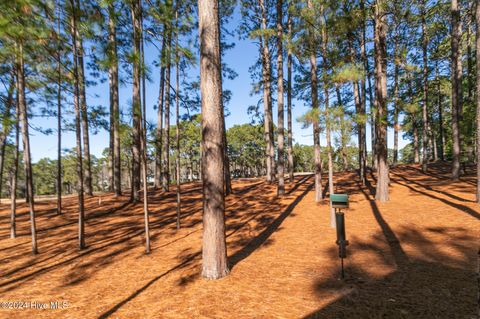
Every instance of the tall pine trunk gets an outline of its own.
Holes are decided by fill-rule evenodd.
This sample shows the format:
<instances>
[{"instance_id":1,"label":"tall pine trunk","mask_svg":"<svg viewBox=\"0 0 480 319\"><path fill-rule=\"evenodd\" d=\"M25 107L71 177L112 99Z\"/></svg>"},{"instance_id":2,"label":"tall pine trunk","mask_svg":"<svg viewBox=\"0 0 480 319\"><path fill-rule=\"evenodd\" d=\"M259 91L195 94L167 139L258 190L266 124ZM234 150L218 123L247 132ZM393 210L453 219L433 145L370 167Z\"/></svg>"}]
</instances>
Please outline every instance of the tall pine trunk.
<instances>
[{"instance_id":1,"label":"tall pine trunk","mask_svg":"<svg viewBox=\"0 0 480 319\"><path fill-rule=\"evenodd\" d=\"M283 75L283 5L282 0L277 0L276 8L277 10L277 21L276 25L277 33L277 86L278 94L277 98L278 112L277 134L278 142L278 155L277 166L278 180L277 195L284 195L285 191L284 178L284 98Z\"/></svg>"},{"instance_id":2,"label":"tall pine trunk","mask_svg":"<svg viewBox=\"0 0 480 319\"><path fill-rule=\"evenodd\" d=\"M2 130L0 134L0 200L2 195L3 183L3 177L5 160L6 156L5 151L8 136L9 136L12 126L10 122L11 118L12 109L14 106L14 91L16 83L15 80L15 71L13 68L12 72L10 82L7 89L7 96L5 104L5 108L3 116Z\"/></svg>"},{"instance_id":3,"label":"tall pine trunk","mask_svg":"<svg viewBox=\"0 0 480 319\"><path fill-rule=\"evenodd\" d=\"M163 131L164 102L165 78L165 69L166 43L167 27L164 23L162 46L160 56L160 78L159 93L158 102L157 121L156 144L156 150L155 173L155 188L160 188L162 184L163 176L162 162Z\"/></svg>"},{"instance_id":4,"label":"tall pine trunk","mask_svg":"<svg viewBox=\"0 0 480 319\"><path fill-rule=\"evenodd\" d=\"M133 82L132 87L132 110L133 126L132 135L133 139L132 144L132 200L135 202L139 201L140 197L141 172L142 153L142 115L140 89L140 65L141 61L140 50L140 14L137 0L134 0L131 4L132 26L133 30L132 34L133 48L133 55L134 57L132 65L132 78Z\"/></svg>"},{"instance_id":5,"label":"tall pine trunk","mask_svg":"<svg viewBox=\"0 0 480 319\"><path fill-rule=\"evenodd\" d=\"M328 182L329 196L335 193L334 189L333 172L333 158L332 154L331 131L331 119L329 101L329 88L330 84L328 80L328 68L329 66L327 49L328 45L328 37L327 22L325 18L324 19L323 4L320 13L323 21L322 26L322 37L321 48L323 64L323 76L324 98L325 107L326 129L327 154L328 160ZM335 212L330 201L330 225L333 229L336 225L335 220Z\"/></svg>"},{"instance_id":6,"label":"tall pine trunk","mask_svg":"<svg viewBox=\"0 0 480 319\"><path fill-rule=\"evenodd\" d=\"M61 8L60 4L56 0L56 5L58 10L57 17L57 27L56 40L57 50L56 54L57 62L57 164L56 181L57 203L57 214L62 214L62 158L61 154L62 140L62 109L61 105L62 95L61 85L62 79L61 56L61 47L62 43L60 42L61 22Z\"/></svg>"},{"instance_id":7,"label":"tall pine trunk","mask_svg":"<svg viewBox=\"0 0 480 319\"><path fill-rule=\"evenodd\" d=\"M427 144L429 123L428 122L428 112L427 108L428 104L428 55L427 51L428 47L428 42L426 26L426 0L422 0L420 9L422 18L421 17L422 31L422 40L423 62L423 85L422 118L423 125L422 130L422 143L423 147L422 156L422 171L426 172L428 168L428 148Z\"/></svg>"},{"instance_id":8,"label":"tall pine trunk","mask_svg":"<svg viewBox=\"0 0 480 319\"><path fill-rule=\"evenodd\" d=\"M349 166L348 159L347 150L347 146L349 138L349 136L347 136L347 129L346 125L347 125L345 117L344 107L341 95L340 87L337 83L337 85L335 85L335 89L337 98L337 104L341 111L340 118L340 133L341 147L342 167L343 171L347 171Z\"/></svg>"},{"instance_id":9,"label":"tall pine trunk","mask_svg":"<svg viewBox=\"0 0 480 319\"><path fill-rule=\"evenodd\" d=\"M89 135L88 112L86 97L86 81L84 67L84 55L83 40L77 26L75 32L77 51L79 86L81 116L81 120L83 139L83 153L85 164L84 170L85 186L85 194L88 196L93 196L91 164L90 149ZM81 11L79 0L75 0L75 10L77 13ZM75 17L77 23L79 22L78 17Z\"/></svg>"},{"instance_id":10,"label":"tall pine trunk","mask_svg":"<svg viewBox=\"0 0 480 319\"><path fill-rule=\"evenodd\" d=\"M146 155L146 143L144 131L144 126L142 118L142 111L140 90L141 72L141 66L142 62L141 55L141 36L142 38L141 4L140 0L136 0L131 3L131 9L133 33L133 53L134 57L133 66L132 107L134 126L133 135L134 133L134 150L138 152L137 157L141 167L143 184L143 193L144 215L145 229L146 251L147 255L150 251L149 221L148 204L147 166ZM139 143L137 147L135 147L135 143Z\"/></svg>"},{"instance_id":11,"label":"tall pine trunk","mask_svg":"<svg viewBox=\"0 0 480 319\"><path fill-rule=\"evenodd\" d=\"M178 16L178 7L175 13L176 17L176 39L175 52L176 74L176 87L175 91L176 111L176 156L175 160L176 174L176 198L177 202L176 211L176 224L177 230L180 229L181 224L180 220L181 214L181 180L180 182L181 174L180 149L180 92L179 94L180 86L180 75L179 65L180 61L178 43L179 43ZM225 133L222 137L225 138Z\"/></svg>"},{"instance_id":12,"label":"tall pine trunk","mask_svg":"<svg viewBox=\"0 0 480 319\"><path fill-rule=\"evenodd\" d=\"M365 144L365 129L364 125L365 117L365 112L363 100L359 85L356 79L352 82L354 97L355 109L357 116L356 127L357 125L358 143L358 157L359 177L363 185L365 181L365 169L366 165L365 150L364 148ZM351 32L349 41L350 61L353 65L356 62L355 57L356 55L353 46L354 36ZM337 92L338 98L341 101L340 93L341 92ZM362 85L364 85L364 80L362 80ZM341 104L339 100L340 106Z\"/></svg>"},{"instance_id":13,"label":"tall pine trunk","mask_svg":"<svg viewBox=\"0 0 480 319\"><path fill-rule=\"evenodd\" d=\"M262 68L264 113L264 126L266 146L266 180L270 183L274 181L275 177L274 161L273 124L271 89L271 65L270 54L268 44L268 36L264 33L260 40L260 48L262 55ZM261 25L261 29L265 32L267 29L267 14L264 0L259 0L259 6L260 4L262 18Z\"/></svg>"},{"instance_id":14,"label":"tall pine trunk","mask_svg":"<svg viewBox=\"0 0 480 319\"><path fill-rule=\"evenodd\" d=\"M120 122L119 99L118 66L117 46L116 27L116 15L113 3L108 6L109 20L109 33L110 65L109 69L110 83L110 105L111 113L110 121L111 129L110 133L113 144L112 158L113 162L113 185L115 196L121 196L121 183L122 179L121 168L120 134L119 132Z\"/></svg>"},{"instance_id":15,"label":"tall pine trunk","mask_svg":"<svg viewBox=\"0 0 480 319\"><path fill-rule=\"evenodd\" d=\"M394 54L394 64L395 62L394 71L394 78L393 99L394 105L393 122L394 136L393 159L393 166L397 165L398 161L398 157L399 127L399 110L400 106L399 105L400 101L399 96L399 65L397 60L398 58L398 34L395 39Z\"/></svg>"},{"instance_id":16,"label":"tall pine trunk","mask_svg":"<svg viewBox=\"0 0 480 319\"><path fill-rule=\"evenodd\" d=\"M436 74L437 90L437 103L439 120L439 132L440 136L439 140L440 144L439 145L440 158L443 162L445 159L445 136L443 118L443 105L442 100L441 83L439 75L438 64L438 62L436 62L435 69Z\"/></svg>"},{"instance_id":17,"label":"tall pine trunk","mask_svg":"<svg viewBox=\"0 0 480 319\"><path fill-rule=\"evenodd\" d=\"M476 140L477 146L477 152L476 156L477 166L477 195L476 197L477 203L480 203L480 5L477 0L476 7L476 59L477 63L476 68L476 98L477 118L476 116L477 132Z\"/></svg>"},{"instance_id":18,"label":"tall pine trunk","mask_svg":"<svg viewBox=\"0 0 480 319\"><path fill-rule=\"evenodd\" d=\"M169 191L170 177L170 166L169 157L170 147L169 143L170 135L170 97L171 75L171 52L172 34L172 30L171 25L168 25L167 38L166 63L166 78L165 82L164 115L163 150L162 187L164 191ZM172 6L171 1L167 1L169 4L169 6Z\"/></svg>"},{"instance_id":19,"label":"tall pine trunk","mask_svg":"<svg viewBox=\"0 0 480 319\"><path fill-rule=\"evenodd\" d=\"M15 129L14 152L13 165L11 175L11 188L10 192L11 206L11 212L10 235L11 239L16 237L16 197L18 174L19 150L19 118L20 120L19 111L19 106L18 91L15 106L16 115L15 120Z\"/></svg>"},{"instance_id":20,"label":"tall pine trunk","mask_svg":"<svg viewBox=\"0 0 480 319\"><path fill-rule=\"evenodd\" d=\"M375 42L375 60L376 86L375 84L376 92L375 96L377 108L376 113L377 134L376 138L377 148L377 172L376 199L381 202L385 202L389 200L389 168L387 158L387 80L387 62L386 39L386 34L387 28L386 24L385 9L386 3L382 0L377 0L375 4L375 34L374 38Z\"/></svg>"},{"instance_id":21,"label":"tall pine trunk","mask_svg":"<svg viewBox=\"0 0 480 319\"><path fill-rule=\"evenodd\" d=\"M317 61L316 52L317 48L314 33L314 29L309 25L307 29L308 33L308 51L310 66L310 86L312 99L313 129L314 156L315 176L315 201L320 202L323 198L321 175L322 167L321 163L320 138L319 115L318 86ZM312 0L308 0L307 5L310 14L313 14L313 5Z\"/></svg>"},{"instance_id":22,"label":"tall pine trunk","mask_svg":"<svg viewBox=\"0 0 480 319\"><path fill-rule=\"evenodd\" d=\"M78 235L79 249L85 249L84 224L84 187L83 170L82 147L82 137L81 116L82 118L80 103L79 75L77 39L76 40L77 30L76 6L74 2L76 0L70 0L72 8L71 25L73 60L74 93L75 128L76 136L76 153L77 161L76 165L77 171L77 188L79 212L78 219Z\"/></svg>"},{"instance_id":23,"label":"tall pine trunk","mask_svg":"<svg viewBox=\"0 0 480 319\"><path fill-rule=\"evenodd\" d=\"M292 29L292 19L291 14L289 14L287 23L288 33L287 63L287 128L288 132L287 149L288 170L290 183L294 182L294 170L293 147L293 142L292 119L292 64L293 60L292 53L292 36L293 38Z\"/></svg>"},{"instance_id":24,"label":"tall pine trunk","mask_svg":"<svg viewBox=\"0 0 480 319\"><path fill-rule=\"evenodd\" d=\"M218 0L198 0L200 49L200 78L202 113L202 160L203 202L203 225L202 276L208 279L218 279L229 274L227 259L225 227L224 174L218 172L223 172L224 158L223 140L222 97L221 68L220 59L220 46Z\"/></svg>"},{"instance_id":25,"label":"tall pine trunk","mask_svg":"<svg viewBox=\"0 0 480 319\"><path fill-rule=\"evenodd\" d=\"M460 42L461 36L460 13L458 0L452 0L451 5L451 19L452 23L451 34L451 51L452 62L451 60L452 69L451 73L452 79L452 140L452 153L453 157L452 166L452 179L458 180L460 173L460 153L461 149L460 136L460 119L462 115L462 74L461 47Z\"/></svg>"},{"instance_id":26,"label":"tall pine trunk","mask_svg":"<svg viewBox=\"0 0 480 319\"><path fill-rule=\"evenodd\" d=\"M17 48L18 48L17 57L17 64L15 68L17 73L17 96L19 108L19 119L21 127L23 146L23 155L27 194L28 194L27 198L30 214L32 245L32 251L34 255L38 253L37 245L36 226L34 202L33 175L31 159L28 118L25 91L25 75L24 66L23 43L19 42Z\"/></svg>"}]
</instances>

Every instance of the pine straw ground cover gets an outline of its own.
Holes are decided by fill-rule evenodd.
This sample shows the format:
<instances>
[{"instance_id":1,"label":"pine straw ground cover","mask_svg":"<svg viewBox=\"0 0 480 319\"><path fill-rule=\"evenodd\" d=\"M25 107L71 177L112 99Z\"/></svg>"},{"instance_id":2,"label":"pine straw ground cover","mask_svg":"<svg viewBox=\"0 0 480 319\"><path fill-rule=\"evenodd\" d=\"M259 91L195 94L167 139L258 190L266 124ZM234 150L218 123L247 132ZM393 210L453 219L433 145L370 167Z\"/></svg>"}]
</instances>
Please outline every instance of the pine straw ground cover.
<instances>
[{"instance_id":1,"label":"pine straw ground cover","mask_svg":"<svg viewBox=\"0 0 480 319\"><path fill-rule=\"evenodd\" d=\"M258 180L234 181L234 194L227 198L227 240L231 274L222 280L207 281L200 278L201 246L201 187L196 183L183 186L182 229L175 230L175 193L150 192L152 254L144 255L143 221L142 206L128 204L127 197L115 198L108 194L87 199L86 249L78 252L76 234L77 220L75 198L65 199L65 213L57 217L54 202L37 203L39 256L31 256L27 208L22 203L18 221L18 239L9 239L9 205L1 204L0 216L0 302L12 301L46 303L60 300L60 309L0 309L0 318L340 318L476 318L478 283L476 277L480 210L474 200L475 183L473 173L454 184L448 178L448 166L436 165L427 175L421 174L418 166L402 166L391 170L391 200L384 204L375 203L370 193L376 182L371 174L367 186L361 186L353 172L337 175L337 192L348 192L351 196L351 207L346 214L347 237L349 241L345 281L339 280L339 262L334 230L330 228L327 202L314 204L312 176L297 176L295 182L287 185L287 196L278 200L275 187Z\"/></svg>"}]
</instances>

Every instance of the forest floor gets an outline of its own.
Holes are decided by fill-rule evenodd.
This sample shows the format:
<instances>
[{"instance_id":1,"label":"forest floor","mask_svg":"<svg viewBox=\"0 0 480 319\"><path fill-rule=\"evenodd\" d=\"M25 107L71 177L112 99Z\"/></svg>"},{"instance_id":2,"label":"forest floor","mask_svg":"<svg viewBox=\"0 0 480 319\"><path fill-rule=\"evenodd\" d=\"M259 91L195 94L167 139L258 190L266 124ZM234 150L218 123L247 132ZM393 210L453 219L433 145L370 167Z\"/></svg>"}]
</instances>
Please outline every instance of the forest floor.
<instances>
[{"instance_id":1,"label":"forest floor","mask_svg":"<svg viewBox=\"0 0 480 319\"><path fill-rule=\"evenodd\" d=\"M322 318L477 318L477 274L480 208L474 201L475 177L472 171L458 182L449 181L449 167L440 163L431 166L428 174L422 174L418 166L400 166L391 170L391 184L390 201L382 204L374 201L371 193L376 182L370 173L368 186L362 186L353 172L336 174L336 192L350 193L351 205L346 214L346 233L349 241L345 280L339 280L339 262L335 230L330 228L328 202L314 203L313 175L297 176L294 183L287 185L287 196L276 198L276 187L259 180L235 180L233 184L234 194L228 197L226 206L227 243L231 274L218 282L201 279L201 185L197 183L183 185L182 228L177 231L175 225L175 188L167 193L151 190L150 198L152 253L146 256L144 252L143 219L142 204L130 205L127 197L116 198L109 194L86 199L86 240L88 248L82 251L77 250L77 208L75 198L66 198L64 214L56 216L55 201L37 203L37 219L39 254L31 255L28 214L25 204L21 204L18 220L18 238L9 240L9 205L0 204L0 307L5 307L4 301L31 302L28 309L0 309L0 318ZM32 309L33 306L50 308L51 301L60 301L59 309Z\"/></svg>"}]
</instances>

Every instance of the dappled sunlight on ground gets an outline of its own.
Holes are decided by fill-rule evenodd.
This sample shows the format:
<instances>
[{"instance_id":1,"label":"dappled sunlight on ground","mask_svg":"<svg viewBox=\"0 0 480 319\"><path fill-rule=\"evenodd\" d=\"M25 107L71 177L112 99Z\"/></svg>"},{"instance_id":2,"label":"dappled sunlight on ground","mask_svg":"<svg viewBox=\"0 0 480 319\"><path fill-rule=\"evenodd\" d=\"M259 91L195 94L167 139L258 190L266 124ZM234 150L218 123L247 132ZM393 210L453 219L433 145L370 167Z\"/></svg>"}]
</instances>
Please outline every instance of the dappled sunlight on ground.
<instances>
[{"instance_id":1,"label":"dappled sunlight on ground","mask_svg":"<svg viewBox=\"0 0 480 319\"><path fill-rule=\"evenodd\" d=\"M276 195L276 187L254 179L234 181L234 192L227 200L227 242L231 275L218 281L207 281L200 278L201 248L201 185L197 183L182 185L182 228L176 231L175 188L168 193L150 190L150 199L152 254L144 255L143 218L142 204L129 204L127 196L116 198L108 194L87 199L86 250L77 250L77 215L75 198L65 199L65 213L57 217L54 202L37 203L39 256L31 256L27 208L21 203L18 221L18 239L9 239L9 205L1 204L0 216L0 301L69 301L68 308L60 310L0 310L0 317L31 318L193 318L221 317L228 318L274 317L345 318L363 317L376 318L417 318L443 317L474 318L476 313L476 273L480 211L474 200L475 180L470 170L468 176L454 183L449 180L449 167L435 164L427 174L422 174L418 166L402 166L392 169L390 202L381 204L374 202L375 177L369 173L369 184L362 186L353 172L336 174L336 192L348 192L351 197L351 207L346 214L347 238L350 242L347 252L345 281L339 280L339 262L334 229L330 228L327 202L314 204L313 175L297 176L295 182L287 185L287 195L280 199Z\"/></svg>"}]
</instances>

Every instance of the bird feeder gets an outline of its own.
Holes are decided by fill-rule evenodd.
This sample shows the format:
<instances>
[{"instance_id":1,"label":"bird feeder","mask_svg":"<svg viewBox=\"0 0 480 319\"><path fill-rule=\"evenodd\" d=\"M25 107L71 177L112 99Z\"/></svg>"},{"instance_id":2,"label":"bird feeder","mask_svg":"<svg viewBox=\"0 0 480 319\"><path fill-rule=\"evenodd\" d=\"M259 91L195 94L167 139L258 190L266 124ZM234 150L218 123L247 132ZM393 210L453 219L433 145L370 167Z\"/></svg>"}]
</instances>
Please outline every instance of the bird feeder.
<instances>
[{"instance_id":1,"label":"bird feeder","mask_svg":"<svg viewBox=\"0 0 480 319\"><path fill-rule=\"evenodd\" d=\"M346 246L350 243L346 239L345 226L345 222L344 213L342 210L349 208L349 199L347 194L332 194L330 197L331 206L335 211L336 229L337 239L336 243L339 247L339 256L341 260L341 278L344 279L344 264L343 259L346 258Z\"/></svg>"}]
</instances>

